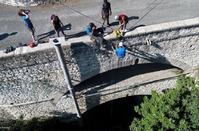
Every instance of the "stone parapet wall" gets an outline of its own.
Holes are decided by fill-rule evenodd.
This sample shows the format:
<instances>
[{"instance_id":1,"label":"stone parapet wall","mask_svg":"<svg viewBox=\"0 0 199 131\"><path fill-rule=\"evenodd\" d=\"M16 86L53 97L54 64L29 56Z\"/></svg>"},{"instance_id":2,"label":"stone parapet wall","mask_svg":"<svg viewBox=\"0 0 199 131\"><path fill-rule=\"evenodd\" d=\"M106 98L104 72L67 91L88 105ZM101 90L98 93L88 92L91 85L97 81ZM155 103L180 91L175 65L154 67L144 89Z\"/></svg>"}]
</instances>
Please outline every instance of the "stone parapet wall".
<instances>
[{"instance_id":1,"label":"stone parapet wall","mask_svg":"<svg viewBox=\"0 0 199 131\"><path fill-rule=\"evenodd\" d=\"M119 43L119 40L115 39L112 35L105 37L107 40L107 45L106 49L101 49L91 43L88 36L70 39L62 44L65 56L66 64L69 70L73 85L76 85L89 78L106 71L135 64L154 63L160 63L173 65L185 71L190 71L199 65L199 43L199 22L198 18L189 20L189 22L185 21L177 22L179 25L174 26L170 23L150 26L143 27L139 27L127 33L124 42L128 49L129 50L124 60L118 60L110 46ZM0 108L9 114L14 118L20 116L18 115L23 114L25 118L30 118L35 116L50 115L54 115L62 113L71 114L75 113L70 97L60 97L67 92L67 85L65 84L63 74L53 45L46 43L33 48L25 47L17 48L15 51L7 54L0 52ZM25 106L13 106L22 103L29 103L44 100L54 98L56 98L56 100ZM146 44L146 39L152 40L150 45ZM80 108L85 111L85 106ZM80 103L80 105L84 105L86 103ZM118 98L120 97L117 93Z\"/></svg>"}]
</instances>

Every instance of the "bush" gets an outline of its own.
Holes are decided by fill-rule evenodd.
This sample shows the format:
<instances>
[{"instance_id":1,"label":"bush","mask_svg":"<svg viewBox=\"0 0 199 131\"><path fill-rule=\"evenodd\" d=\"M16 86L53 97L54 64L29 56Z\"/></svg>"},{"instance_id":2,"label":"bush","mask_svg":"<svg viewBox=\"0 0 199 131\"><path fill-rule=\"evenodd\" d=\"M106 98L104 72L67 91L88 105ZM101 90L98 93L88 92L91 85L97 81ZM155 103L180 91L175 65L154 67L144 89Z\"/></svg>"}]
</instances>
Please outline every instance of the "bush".
<instances>
[{"instance_id":1,"label":"bush","mask_svg":"<svg viewBox=\"0 0 199 131\"><path fill-rule=\"evenodd\" d=\"M138 118L135 118L132 122L130 126L131 131L132 130L139 131L148 130L146 131L158 130L162 131L169 130L199 130L199 82L194 80L195 79L188 77L183 76L179 77L177 81L176 88L168 90L161 94L156 93L158 92L152 91L152 96L150 99L146 97L144 98L144 102L139 106L141 107L135 107L135 111L142 117Z\"/></svg>"}]
</instances>

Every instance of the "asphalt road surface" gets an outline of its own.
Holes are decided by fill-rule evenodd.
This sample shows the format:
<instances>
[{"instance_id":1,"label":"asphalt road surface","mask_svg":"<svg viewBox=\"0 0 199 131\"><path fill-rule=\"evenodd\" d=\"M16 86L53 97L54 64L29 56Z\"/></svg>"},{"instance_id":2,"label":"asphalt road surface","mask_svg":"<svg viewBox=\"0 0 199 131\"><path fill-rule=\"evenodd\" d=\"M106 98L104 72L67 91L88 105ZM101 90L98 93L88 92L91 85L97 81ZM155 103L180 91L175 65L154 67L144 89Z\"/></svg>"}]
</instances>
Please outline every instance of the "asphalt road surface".
<instances>
[{"instance_id":1,"label":"asphalt road surface","mask_svg":"<svg viewBox=\"0 0 199 131\"><path fill-rule=\"evenodd\" d=\"M87 24L91 21L96 20L94 22L97 26L101 26L101 24L95 22L96 21L102 22L100 13L102 2L102 0L75 0L75 2L69 2L66 7L65 5L58 6L38 7L28 7L31 11L30 15L33 23L36 29L36 34L37 38L41 41L48 41L49 37L53 37L54 35L53 28L50 21L50 15L54 14L58 15L64 24L64 29L66 34L74 37L78 37L84 35L84 29ZM112 5L112 10L113 14L110 18L110 22L114 22L114 16L119 13L125 13L131 18L129 23L127 27L129 28L134 26L143 25L148 25L179 20L182 20L197 17L199 16L199 12L198 10L199 4L199 0L110 0ZM0 9L0 50L4 49L10 45L16 46L20 43L25 44L31 41L31 37L23 22L17 15L18 7L2 6L1 4ZM67 6L69 6L89 16L91 20L71 10ZM112 27L115 28L116 25Z\"/></svg>"}]
</instances>

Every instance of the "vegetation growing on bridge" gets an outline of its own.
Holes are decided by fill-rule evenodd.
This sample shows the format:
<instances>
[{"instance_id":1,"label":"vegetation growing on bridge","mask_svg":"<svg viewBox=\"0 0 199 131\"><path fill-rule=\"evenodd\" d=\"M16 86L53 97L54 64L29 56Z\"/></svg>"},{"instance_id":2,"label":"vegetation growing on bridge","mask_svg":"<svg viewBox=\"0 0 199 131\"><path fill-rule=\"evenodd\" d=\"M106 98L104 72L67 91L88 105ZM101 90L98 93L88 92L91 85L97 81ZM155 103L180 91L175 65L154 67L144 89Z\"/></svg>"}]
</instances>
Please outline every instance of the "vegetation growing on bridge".
<instances>
[{"instance_id":1,"label":"vegetation growing on bridge","mask_svg":"<svg viewBox=\"0 0 199 131\"><path fill-rule=\"evenodd\" d=\"M150 99L146 97L140 107L135 107L136 112L142 117L139 118L134 118L134 119L130 126L130 129L135 131L139 131L148 130L146 131L158 130L162 131L169 130L198 130L199 128L199 81L193 80L195 79L188 77L182 76L178 78L176 88L169 90L165 91L164 93L160 94L154 91L152 92L152 96Z\"/></svg>"}]
</instances>

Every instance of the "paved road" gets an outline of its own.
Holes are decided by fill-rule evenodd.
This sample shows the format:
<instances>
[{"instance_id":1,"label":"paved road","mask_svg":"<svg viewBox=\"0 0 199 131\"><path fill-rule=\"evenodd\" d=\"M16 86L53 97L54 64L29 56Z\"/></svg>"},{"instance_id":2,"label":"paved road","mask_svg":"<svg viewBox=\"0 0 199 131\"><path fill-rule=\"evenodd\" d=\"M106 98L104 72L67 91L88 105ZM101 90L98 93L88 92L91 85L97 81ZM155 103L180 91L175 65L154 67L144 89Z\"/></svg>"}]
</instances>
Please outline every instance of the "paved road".
<instances>
[{"instance_id":1,"label":"paved road","mask_svg":"<svg viewBox=\"0 0 199 131\"><path fill-rule=\"evenodd\" d=\"M110 20L112 23L115 15L121 12L125 13L132 18L140 17L137 19L132 19L129 23L128 27L139 25L148 25L165 22L187 19L197 17L199 16L198 8L199 6L199 0L111 0L113 14ZM51 14L55 14L59 15L65 26L65 32L68 34L77 34L80 36L82 35L85 27L90 21L85 17L78 14L72 11L64 6L56 6L52 7L30 7L31 13L31 18L36 28L37 34L41 40L48 40L49 36L53 36L52 33L52 26L49 18ZM30 39L30 35L25 27L23 22L17 15L17 7L0 6L0 50L4 49L9 45L16 45L19 43L27 43ZM100 14L100 9L102 0L75 0L75 2L70 2L66 4L78 10L96 20L101 21ZM69 25L71 23L72 27L69 30ZM98 26L101 24L97 24Z\"/></svg>"}]
</instances>

